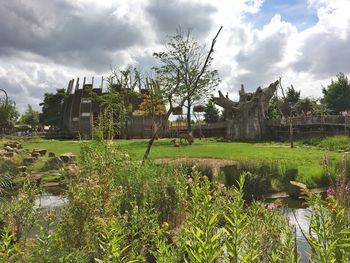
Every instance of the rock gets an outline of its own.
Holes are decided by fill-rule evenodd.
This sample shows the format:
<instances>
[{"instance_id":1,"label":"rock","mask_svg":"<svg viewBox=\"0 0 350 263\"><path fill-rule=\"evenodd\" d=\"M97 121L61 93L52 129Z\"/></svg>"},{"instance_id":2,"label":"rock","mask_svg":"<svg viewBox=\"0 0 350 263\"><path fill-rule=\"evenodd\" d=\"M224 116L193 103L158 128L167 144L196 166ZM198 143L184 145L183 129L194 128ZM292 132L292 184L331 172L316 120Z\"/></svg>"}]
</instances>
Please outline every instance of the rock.
<instances>
[{"instance_id":1,"label":"rock","mask_svg":"<svg viewBox=\"0 0 350 263\"><path fill-rule=\"evenodd\" d=\"M15 150L13 148L7 145L7 146L4 147L4 151L5 150L8 152L12 152Z\"/></svg>"},{"instance_id":2,"label":"rock","mask_svg":"<svg viewBox=\"0 0 350 263\"><path fill-rule=\"evenodd\" d=\"M22 148L22 146L19 142L15 141L10 141L4 144L5 147L8 146L12 148L16 148L18 149Z\"/></svg>"},{"instance_id":3,"label":"rock","mask_svg":"<svg viewBox=\"0 0 350 263\"><path fill-rule=\"evenodd\" d=\"M180 147L180 144L176 142L174 143L174 147Z\"/></svg>"},{"instance_id":4,"label":"rock","mask_svg":"<svg viewBox=\"0 0 350 263\"><path fill-rule=\"evenodd\" d=\"M298 199L301 197L302 190L306 190L307 188L308 187L304 184L296 181L290 181L290 183L288 187L288 192L291 198Z\"/></svg>"},{"instance_id":5,"label":"rock","mask_svg":"<svg viewBox=\"0 0 350 263\"><path fill-rule=\"evenodd\" d=\"M34 163L36 159L35 157L27 157L23 159L23 164L25 165L29 165Z\"/></svg>"},{"instance_id":6,"label":"rock","mask_svg":"<svg viewBox=\"0 0 350 263\"><path fill-rule=\"evenodd\" d=\"M74 163L76 160L76 156L74 154L70 153L65 153L60 155L60 159L65 163Z\"/></svg>"},{"instance_id":7,"label":"rock","mask_svg":"<svg viewBox=\"0 0 350 263\"><path fill-rule=\"evenodd\" d=\"M14 152L5 152L4 155L5 157L12 158L14 156Z\"/></svg>"},{"instance_id":8,"label":"rock","mask_svg":"<svg viewBox=\"0 0 350 263\"><path fill-rule=\"evenodd\" d=\"M44 166L45 170L57 170L63 167L64 163L63 162L60 158L56 157L52 157L54 158L51 158L45 162Z\"/></svg>"},{"instance_id":9,"label":"rock","mask_svg":"<svg viewBox=\"0 0 350 263\"><path fill-rule=\"evenodd\" d=\"M52 158L57 156L55 154L54 152L49 152L48 155L48 157Z\"/></svg>"},{"instance_id":10,"label":"rock","mask_svg":"<svg viewBox=\"0 0 350 263\"><path fill-rule=\"evenodd\" d=\"M31 157L38 158L42 155L38 152L32 152L31 155Z\"/></svg>"},{"instance_id":11,"label":"rock","mask_svg":"<svg viewBox=\"0 0 350 263\"><path fill-rule=\"evenodd\" d=\"M25 171L26 173L27 167L28 166L19 166L18 169L19 171L24 173Z\"/></svg>"},{"instance_id":12,"label":"rock","mask_svg":"<svg viewBox=\"0 0 350 263\"><path fill-rule=\"evenodd\" d=\"M39 153L41 157L42 156L45 156L47 151L48 150L42 149L33 149L32 153Z\"/></svg>"}]
</instances>

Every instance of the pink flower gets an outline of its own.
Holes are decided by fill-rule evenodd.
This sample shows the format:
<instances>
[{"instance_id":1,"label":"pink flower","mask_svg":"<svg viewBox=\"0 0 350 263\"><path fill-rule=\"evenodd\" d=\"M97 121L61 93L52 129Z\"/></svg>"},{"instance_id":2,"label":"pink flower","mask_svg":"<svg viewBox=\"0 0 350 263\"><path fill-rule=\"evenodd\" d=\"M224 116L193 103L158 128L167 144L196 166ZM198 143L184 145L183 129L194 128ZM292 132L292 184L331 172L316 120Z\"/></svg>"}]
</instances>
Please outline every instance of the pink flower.
<instances>
[{"instance_id":1,"label":"pink flower","mask_svg":"<svg viewBox=\"0 0 350 263\"><path fill-rule=\"evenodd\" d=\"M274 203L269 203L267 206L267 207L269 210L273 210L277 208L277 205Z\"/></svg>"},{"instance_id":2,"label":"pink flower","mask_svg":"<svg viewBox=\"0 0 350 263\"><path fill-rule=\"evenodd\" d=\"M350 193L350 184L348 183L345 187L345 191L348 193Z\"/></svg>"},{"instance_id":3,"label":"pink flower","mask_svg":"<svg viewBox=\"0 0 350 263\"><path fill-rule=\"evenodd\" d=\"M325 167L328 167L329 162L328 157L326 154L324 154L322 159L323 163L324 168Z\"/></svg>"},{"instance_id":4,"label":"pink flower","mask_svg":"<svg viewBox=\"0 0 350 263\"><path fill-rule=\"evenodd\" d=\"M326 190L327 196L330 196L335 194L335 190L331 187L330 187Z\"/></svg>"},{"instance_id":5,"label":"pink flower","mask_svg":"<svg viewBox=\"0 0 350 263\"><path fill-rule=\"evenodd\" d=\"M189 176L188 181L190 184L193 180L193 178L191 177L190 178Z\"/></svg>"}]
</instances>

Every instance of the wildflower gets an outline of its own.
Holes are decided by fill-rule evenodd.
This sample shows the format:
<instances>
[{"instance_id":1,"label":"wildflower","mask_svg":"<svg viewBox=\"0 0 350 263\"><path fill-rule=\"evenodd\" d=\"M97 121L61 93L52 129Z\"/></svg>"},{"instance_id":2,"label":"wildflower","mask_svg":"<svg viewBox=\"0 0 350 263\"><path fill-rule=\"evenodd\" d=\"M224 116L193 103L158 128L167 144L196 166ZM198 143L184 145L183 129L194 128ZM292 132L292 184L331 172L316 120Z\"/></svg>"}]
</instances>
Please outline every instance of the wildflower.
<instances>
[{"instance_id":1,"label":"wildflower","mask_svg":"<svg viewBox=\"0 0 350 263\"><path fill-rule=\"evenodd\" d=\"M190 184L193 180L193 178L192 177L188 177L188 181Z\"/></svg>"},{"instance_id":2,"label":"wildflower","mask_svg":"<svg viewBox=\"0 0 350 263\"><path fill-rule=\"evenodd\" d=\"M328 167L329 162L328 157L326 154L324 154L322 159L323 165L324 167Z\"/></svg>"},{"instance_id":3,"label":"wildflower","mask_svg":"<svg viewBox=\"0 0 350 263\"><path fill-rule=\"evenodd\" d=\"M350 193L350 184L348 183L345 187L345 191L348 193Z\"/></svg>"},{"instance_id":4,"label":"wildflower","mask_svg":"<svg viewBox=\"0 0 350 263\"><path fill-rule=\"evenodd\" d=\"M163 230L165 230L169 228L169 223L167 222L163 222L162 226L161 226Z\"/></svg>"},{"instance_id":5,"label":"wildflower","mask_svg":"<svg viewBox=\"0 0 350 263\"><path fill-rule=\"evenodd\" d=\"M330 187L326 190L327 196L330 196L335 194L335 190L331 187Z\"/></svg>"},{"instance_id":6,"label":"wildflower","mask_svg":"<svg viewBox=\"0 0 350 263\"><path fill-rule=\"evenodd\" d=\"M267 206L267 207L269 210L273 210L277 208L277 205L274 203L269 203Z\"/></svg>"}]
</instances>

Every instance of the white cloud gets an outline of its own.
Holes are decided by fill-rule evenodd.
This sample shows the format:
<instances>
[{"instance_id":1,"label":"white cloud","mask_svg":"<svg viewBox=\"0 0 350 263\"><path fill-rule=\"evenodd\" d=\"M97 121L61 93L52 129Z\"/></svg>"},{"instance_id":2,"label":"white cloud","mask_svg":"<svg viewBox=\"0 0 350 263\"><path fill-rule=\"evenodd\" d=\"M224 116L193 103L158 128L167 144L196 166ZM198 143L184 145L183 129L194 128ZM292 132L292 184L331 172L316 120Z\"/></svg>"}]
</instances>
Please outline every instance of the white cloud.
<instances>
[{"instance_id":1,"label":"white cloud","mask_svg":"<svg viewBox=\"0 0 350 263\"><path fill-rule=\"evenodd\" d=\"M171 2L163 0L100 0L79 0L71 3L67 0L37 1L26 2L14 0L0 3L0 88L5 88L23 112L29 102L37 109L45 92L52 92L57 88L66 87L70 78L107 74L111 66L122 67L130 64L139 66L145 74L153 64L152 52L160 50L165 34L172 34L178 26L192 26L202 43L204 40L208 47L220 26L224 27L218 38L215 48L213 67L218 70L223 82L217 87L235 98L241 82L251 91L260 85L266 85L282 76L285 86L292 84L304 95L317 97L321 95L321 85L327 85L338 72L350 73L350 17L347 12L350 8L350 0L308 0L309 11L317 14L318 22L302 31L298 31L297 23L301 25L304 21L288 22L277 12L265 26L257 28L247 17L262 12L263 0L237 0L233 1L221 0L178 0Z\"/></svg>"}]
</instances>

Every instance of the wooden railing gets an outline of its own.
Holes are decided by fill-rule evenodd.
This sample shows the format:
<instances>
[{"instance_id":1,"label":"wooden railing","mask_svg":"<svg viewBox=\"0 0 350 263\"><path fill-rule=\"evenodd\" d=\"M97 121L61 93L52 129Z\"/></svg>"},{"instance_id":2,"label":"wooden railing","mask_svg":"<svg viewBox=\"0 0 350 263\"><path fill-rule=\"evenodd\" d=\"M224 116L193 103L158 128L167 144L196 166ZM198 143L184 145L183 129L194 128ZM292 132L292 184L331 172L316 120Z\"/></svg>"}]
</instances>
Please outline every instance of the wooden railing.
<instances>
[{"instance_id":1,"label":"wooden railing","mask_svg":"<svg viewBox=\"0 0 350 263\"><path fill-rule=\"evenodd\" d=\"M268 120L268 125L271 126L289 126L291 121L293 126L298 126L319 125L324 125L343 126L350 127L350 116L332 115L312 115L308 116L302 116L298 117L282 118L278 119Z\"/></svg>"}]
</instances>

